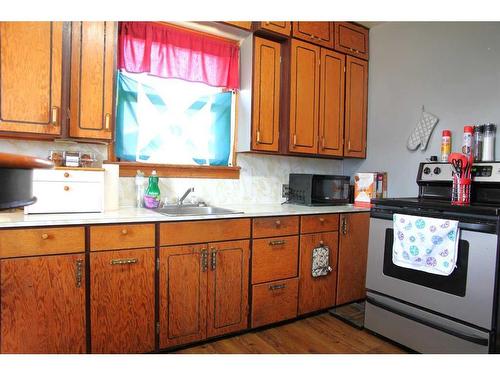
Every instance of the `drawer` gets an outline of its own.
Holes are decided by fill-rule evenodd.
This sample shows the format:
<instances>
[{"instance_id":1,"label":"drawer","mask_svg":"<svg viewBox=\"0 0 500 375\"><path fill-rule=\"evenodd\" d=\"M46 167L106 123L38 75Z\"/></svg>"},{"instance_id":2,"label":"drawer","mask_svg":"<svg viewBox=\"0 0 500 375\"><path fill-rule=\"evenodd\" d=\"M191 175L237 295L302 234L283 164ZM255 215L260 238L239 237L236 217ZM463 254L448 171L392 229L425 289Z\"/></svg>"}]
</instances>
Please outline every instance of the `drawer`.
<instances>
[{"instance_id":1,"label":"drawer","mask_svg":"<svg viewBox=\"0 0 500 375\"><path fill-rule=\"evenodd\" d=\"M196 243L202 243L216 241L224 241L250 238L250 219L229 219L227 220L212 220L194 221L167 223L160 224L160 246Z\"/></svg>"},{"instance_id":2,"label":"drawer","mask_svg":"<svg viewBox=\"0 0 500 375\"><path fill-rule=\"evenodd\" d=\"M155 247L155 224L124 224L122 225L91 226L90 231L90 250L95 251L121 249Z\"/></svg>"},{"instance_id":3,"label":"drawer","mask_svg":"<svg viewBox=\"0 0 500 375\"><path fill-rule=\"evenodd\" d=\"M325 214L323 215L315 215L301 216L301 233L311 233L329 231L338 231L339 225L339 214Z\"/></svg>"},{"instance_id":4,"label":"drawer","mask_svg":"<svg viewBox=\"0 0 500 375\"><path fill-rule=\"evenodd\" d=\"M57 181L62 182L68 181L69 182L100 182L104 180L104 171L93 171L83 170L63 169L65 170L57 169L34 169L33 174L33 181L48 181L53 182Z\"/></svg>"},{"instance_id":5,"label":"drawer","mask_svg":"<svg viewBox=\"0 0 500 375\"><path fill-rule=\"evenodd\" d=\"M298 236L293 236L289 237L278 237L262 239L254 239L252 247L252 284L256 284L260 283L289 278L296 277L298 269Z\"/></svg>"},{"instance_id":6,"label":"drawer","mask_svg":"<svg viewBox=\"0 0 500 375\"><path fill-rule=\"evenodd\" d=\"M85 234L84 227L74 227L58 228L49 227L37 229L22 229L0 230L0 258L6 258L28 256L85 252Z\"/></svg>"},{"instance_id":7,"label":"drawer","mask_svg":"<svg viewBox=\"0 0 500 375\"><path fill-rule=\"evenodd\" d=\"M94 182L63 182L33 181L33 195L37 197L37 203L25 207L25 213L65 213L88 212L103 212L104 183Z\"/></svg>"},{"instance_id":8,"label":"drawer","mask_svg":"<svg viewBox=\"0 0 500 375\"><path fill-rule=\"evenodd\" d=\"M277 217L259 218L253 219L253 238L257 238L279 236L293 235L298 234L299 222L299 216L283 216L281 217Z\"/></svg>"},{"instance_id":9,"label":"drawer","mask_svg":"<svg viewBox=\"0 0 500 375\"><path fill-rule=\"evenodd\" d=\"M297 316L298 288L298 278L291 279L257 285L252 287L252 304L251 327L253 328L293 318Z\"/></svg>"}]
</instances>

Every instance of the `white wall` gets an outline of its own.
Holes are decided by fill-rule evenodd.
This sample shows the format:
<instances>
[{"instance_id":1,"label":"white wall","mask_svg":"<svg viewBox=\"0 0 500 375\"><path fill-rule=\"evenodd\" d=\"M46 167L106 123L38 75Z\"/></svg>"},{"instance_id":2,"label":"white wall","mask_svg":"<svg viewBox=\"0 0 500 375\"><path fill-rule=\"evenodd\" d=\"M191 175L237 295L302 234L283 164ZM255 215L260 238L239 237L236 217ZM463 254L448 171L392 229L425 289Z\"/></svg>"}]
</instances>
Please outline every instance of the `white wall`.
<instances>
[{"instance_id":1,"label":"white wall","mask_svg":"<svg viewBox=\"0 0 500 375\"><path fill-rule=\"evenodd\" d=\"M344 171L346 175L361 171L389 171L389 196L415 196L418 190L415 181L418 163L433 155L439 155L442 129L451 129L453 138L452 151L459 151L464 125L491 122L500 124L500 23L418 22L392 22L374 26L370 32L369 91L367 159L363 161L344 160ZM406 142L420 115L422 105L440 119L433 133L426 152L417 151L411 152L406 149ZM500 142L496 142L496 157L500 160Z\"/></svg>"}]
</instances>

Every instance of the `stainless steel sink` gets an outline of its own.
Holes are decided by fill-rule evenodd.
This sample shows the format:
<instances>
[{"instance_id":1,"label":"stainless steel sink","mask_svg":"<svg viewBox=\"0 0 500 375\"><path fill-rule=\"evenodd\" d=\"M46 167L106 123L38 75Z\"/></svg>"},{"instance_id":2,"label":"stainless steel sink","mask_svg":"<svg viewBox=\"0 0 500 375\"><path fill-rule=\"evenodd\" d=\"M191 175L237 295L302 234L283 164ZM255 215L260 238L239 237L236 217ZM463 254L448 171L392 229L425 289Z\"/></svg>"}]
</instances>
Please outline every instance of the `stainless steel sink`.
<instances>
[{"instance_id":1,"label":"stainless steel sink","mask_svg":"<svg viewBox=\"0 0 500 375\"><path fill-rule=\"evenodd\" d=\"M244 213L241 211L237 211L218 207L210 206L203 206L181 205L174 205L170 206L165 206L161 208L154 209L154 211L164 215L171 216L191 216L212 215L216 215L233 214Z\"/></svg>"}]
</instances>

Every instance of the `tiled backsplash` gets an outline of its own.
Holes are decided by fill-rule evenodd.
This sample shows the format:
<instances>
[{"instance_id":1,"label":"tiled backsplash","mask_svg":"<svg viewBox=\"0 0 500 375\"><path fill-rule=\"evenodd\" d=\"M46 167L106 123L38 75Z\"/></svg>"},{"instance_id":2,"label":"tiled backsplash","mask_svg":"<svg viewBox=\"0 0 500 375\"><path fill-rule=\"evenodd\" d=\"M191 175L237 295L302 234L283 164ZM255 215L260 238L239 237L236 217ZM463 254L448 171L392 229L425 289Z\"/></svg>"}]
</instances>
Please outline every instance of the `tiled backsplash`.
<instances>
[{"instance_id":1,"label":"tiled backsplash","mask_svg":"<svg viewBox=\"0 0 500 375\"><path fill-rule=\"evenodd\" d=\"M280 203L284 201L281 197L282 184L288 183L288 173L342 174L342 161L338 160L247 154L239 154L237 164L241 167L240 180L181 178L160 178L160 187L162 199L172 200L181 195L188 187L195 187L195 192L193 194L211 204L240 204L263 203ZM106 146L102 145L80 144L70 144L49 142L6 140L0 140L0 151L37 156L46 158L50 149L64 150L80 150L96 153L101 161L106 159L107 151ZM120 206L132 206L135 202L135 183L134 178L120 178Z\"/></svg>"}]
</instances>

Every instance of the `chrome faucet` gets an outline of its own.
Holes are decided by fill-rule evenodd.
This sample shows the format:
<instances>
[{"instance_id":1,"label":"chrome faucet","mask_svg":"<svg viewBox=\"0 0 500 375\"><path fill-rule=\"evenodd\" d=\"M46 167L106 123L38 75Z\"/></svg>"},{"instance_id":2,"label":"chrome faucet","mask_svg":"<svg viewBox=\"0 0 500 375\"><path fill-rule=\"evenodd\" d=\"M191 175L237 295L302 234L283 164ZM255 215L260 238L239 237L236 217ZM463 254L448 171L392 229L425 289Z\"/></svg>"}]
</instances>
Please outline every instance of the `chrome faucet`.
<instances>
[{"instance_id":1,"label":"chrome faucet","mask_svg":"<svg viewBox=\"0 0 500 375\"><path fill-rule=\"evenodd\" d=\"M184 201L190 193L194 192L194 187L191 187L190 189L189 187L179 200L178 203L178 205L182 205Z\"/></svg>"}]
</instances>

